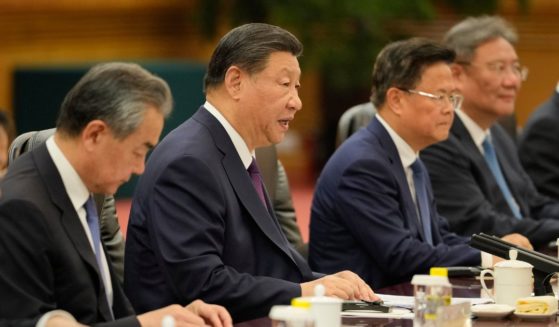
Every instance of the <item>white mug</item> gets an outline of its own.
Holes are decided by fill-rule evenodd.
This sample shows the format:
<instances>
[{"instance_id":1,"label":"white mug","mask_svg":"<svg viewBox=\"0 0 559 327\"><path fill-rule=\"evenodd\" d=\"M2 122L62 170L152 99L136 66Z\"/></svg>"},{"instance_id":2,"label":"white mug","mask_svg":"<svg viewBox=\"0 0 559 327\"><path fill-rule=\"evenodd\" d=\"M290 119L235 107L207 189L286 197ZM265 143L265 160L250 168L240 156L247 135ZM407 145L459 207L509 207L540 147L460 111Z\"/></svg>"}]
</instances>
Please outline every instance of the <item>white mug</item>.
<instances>
[{"instance_id":1,"label":"white mug","mask_svg":"<svg viewBox=\"0 0 559 327\"><path fill-rule=\"evenodd\" d=\"M515 306L517 298L527 297L531 296L533 289L532 270L533 266L526 262L516 260L517 250L511 250L510 256L511 260L503 261L496 264L493 271L487 269L482 271L480 275L480 281L483 288L493 299L498 304L505 304ZM493 296L489 291L485 283L485 277L488 273L493 276Z\"/></svg>"},{"instance_id":2,"label":"white mug","mask_svg":"<svg viewBox=\"0 0 559 327\"><path fill-rule=\"evenodd\" d=\"M310 310L314 319L316 327L341 327L341 311L343 302L341 299L332 297L325 296L325 287L321 284L319 284L315 287L314 292L315 296L311 297L300 297L292 300L292 305L298 306L305 303L310 305Z\"/></svg>"}]
</instances>

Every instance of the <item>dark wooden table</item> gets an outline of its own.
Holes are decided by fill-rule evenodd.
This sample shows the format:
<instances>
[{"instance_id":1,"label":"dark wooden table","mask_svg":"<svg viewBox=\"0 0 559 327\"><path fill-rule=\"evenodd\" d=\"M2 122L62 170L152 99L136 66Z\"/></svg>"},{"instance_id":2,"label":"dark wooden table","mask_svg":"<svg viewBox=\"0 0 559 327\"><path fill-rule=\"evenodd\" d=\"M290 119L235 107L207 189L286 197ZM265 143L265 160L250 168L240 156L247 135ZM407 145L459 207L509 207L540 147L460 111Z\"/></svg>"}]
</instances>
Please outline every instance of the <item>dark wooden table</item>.
<instances>
[{"instance_id":1,"label":"dark wooden table","mask_svg":"<svg viewBox=\"0 0 559 327\"><path fill-rule=\"evenodd\" d=\"M503 319L475 318L472 321L472 325L477 327L500 326L559 326L556 316L544 319L522 319L513 315L510 315ZM342 326L348 326L371 327L375 326L400 327L413 327L413 320L405 319L379 318L349 317L342 317ZM478 280L473 278L452 278L451 282L453 286L453 297L473 297L471 298L480 297L482 289ZM376 292L380 294L407 295L413 295L413 287L409 282L381 289ZM251 321L234 325L237 327L271 327L271 321L267 318L262 318Z\"/></svg>"}]
</instances>

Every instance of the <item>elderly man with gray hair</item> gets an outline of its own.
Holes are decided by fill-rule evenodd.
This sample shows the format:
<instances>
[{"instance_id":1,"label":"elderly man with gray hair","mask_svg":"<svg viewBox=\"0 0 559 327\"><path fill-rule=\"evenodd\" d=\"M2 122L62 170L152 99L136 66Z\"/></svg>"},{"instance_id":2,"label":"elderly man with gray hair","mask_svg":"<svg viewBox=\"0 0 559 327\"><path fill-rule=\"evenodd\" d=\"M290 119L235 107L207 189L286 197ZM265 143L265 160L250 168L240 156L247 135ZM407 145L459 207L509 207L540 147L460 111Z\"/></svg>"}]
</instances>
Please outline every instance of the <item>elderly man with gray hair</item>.
<instances>
[{"instance_id":1,"label":"elderly man with gray hair","mask_svg":"<svg viewBox=\"0 0 559 327\"><path fill-rule=\"evenodd\" d=\"M43 144L15 161L0 186L0 293L0 324L6 323L11 326L63 326L75 324L100 324L104 326L160 326L163 316L172 315L177 326L198 325L231 326L231 319L225 308L196 301L185 307L174 305L136 316L119 283L100 237L99 219L91 193L113 194L133 174L142 174L147 152L156 145L163 127L164 119L172 110L172 96L167 83L135 64L119 63L95 65L68 93L61 107L56 133Z\"/></svg>"},{"instance_id":2,"label":"elderly man with gray hair","mask_svg":"<svg viewBox=\"0 0 559 327\"><path fill-rule=\"evenodd\" d=\"M449 221L451 229L460 234L469 236L482 232L499 236L512 233L525 235L536 248L543 246L559 238L559 202L540 194L520 164L515 144L508 134L496 123L497 119L514 113L516 96L527 75L527 69L521 64L515 49L517 34L507 22L499 17L482 16L467 18L451 28L444 38L445 44L456 51L457 57L451 67L457 89L465 97L461 109L457 110L448 140L434 145L422 151L421 156L429 171L438 209Z\"/></svg>"}]
</instances>

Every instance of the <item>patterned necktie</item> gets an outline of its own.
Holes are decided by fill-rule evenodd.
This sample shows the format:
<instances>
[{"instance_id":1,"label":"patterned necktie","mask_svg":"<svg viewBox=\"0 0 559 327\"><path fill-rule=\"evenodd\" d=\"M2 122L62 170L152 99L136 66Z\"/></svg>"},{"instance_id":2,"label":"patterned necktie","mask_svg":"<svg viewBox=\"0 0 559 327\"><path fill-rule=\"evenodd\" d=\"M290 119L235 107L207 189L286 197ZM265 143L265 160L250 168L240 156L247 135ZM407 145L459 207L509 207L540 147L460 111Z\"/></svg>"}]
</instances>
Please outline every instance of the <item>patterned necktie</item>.
<instances>
[{"instance_id":1,"label":"patterned necktie","mask_svg":"<svg viewBox=\"0 0 559 327\"><path fill-rule=\"evenodd\" d=\"M249 174L251 178L252 183L260 199L267 209L267 205L264 193L264 187L261 174L257 165L255 158L253 158L251 163L247 169L247 171Z\"/></svg>"},{"instance_id":2,"label":"patterned necktie","mask_svg":"<svg viewBox=\"0 0 559 327\"><path fill-rule=\"evenodd\" d=\"M498 159L496 155L495 150L488 135L484 140L482 144L484 151L484 157L498 185L514 216L518 219L522 218L518 205L515 200L505 179L499 164Z\"/></svg>"},{"instance_id":3,"label":"patterned necktie","mask_svg":"<svg viewBox=\"0 0 559 327\"><path fill-rule=\"evenodd\" d=\"M426 172L419 158L412 163L411 167L413 174L413 178L416 196L416 200L419 210L420 216L425 238L428 244L432 245L433 243L430 219L429 201L428 201L426 185L425 179Z\"/></svg>"},{"instance_id":4,"label":"patterned necktie","mask_svg":"<svg viewBox=\"0 0 559 327\"><path fill-rule=\"evenodd\" d=\"M102 251L100 235L99 218L97 212L96 205L93 196L90 195L87 201L84 206L86 210L86 219L91 235L98 268L101 277L104 285L108 285L108 282L110 282L105 275L102 263L102 258L101 251ZM109 299L108 290L105 290L105 293L109 309L110 309L112 315L112 310Z\"/></svg>"}]
</instances>

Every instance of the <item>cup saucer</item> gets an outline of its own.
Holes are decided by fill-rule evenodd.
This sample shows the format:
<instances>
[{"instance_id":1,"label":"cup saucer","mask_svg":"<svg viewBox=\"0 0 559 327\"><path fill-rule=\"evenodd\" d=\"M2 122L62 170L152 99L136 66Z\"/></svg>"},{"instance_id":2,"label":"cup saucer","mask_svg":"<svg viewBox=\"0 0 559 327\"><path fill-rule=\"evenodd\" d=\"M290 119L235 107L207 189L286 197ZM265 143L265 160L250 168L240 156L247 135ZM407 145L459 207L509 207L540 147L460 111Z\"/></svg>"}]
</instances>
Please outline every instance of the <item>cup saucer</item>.
<instances>
[{"instance_id":1,"label":"cup saucer","mask_svg":"<svg viewBox=\"0 0 559 327\"><path fill-rule=\"evenodd\" d=\"M546 318L557 315L557 311L548 313L547 314L543 314L523 313L519 313L515 311L514 314L519 317L525 319L541 319Z\"/></svg>"},{"instance_id":2,"label":"cup saucer","mask_svg":"<svg viewBox=\"0 0 559 327\"><path fill-rule=\"evenodd\" d=\"M478 317L489 318L502 318L512 313L515 309L515 307L509 305L503 304L478 304L480 305L475 305L471 307L472 314Z\"/></svg>"}]
</instances>

